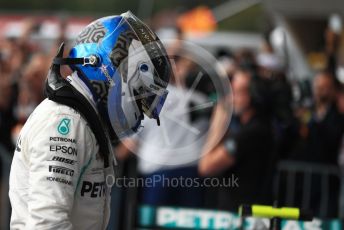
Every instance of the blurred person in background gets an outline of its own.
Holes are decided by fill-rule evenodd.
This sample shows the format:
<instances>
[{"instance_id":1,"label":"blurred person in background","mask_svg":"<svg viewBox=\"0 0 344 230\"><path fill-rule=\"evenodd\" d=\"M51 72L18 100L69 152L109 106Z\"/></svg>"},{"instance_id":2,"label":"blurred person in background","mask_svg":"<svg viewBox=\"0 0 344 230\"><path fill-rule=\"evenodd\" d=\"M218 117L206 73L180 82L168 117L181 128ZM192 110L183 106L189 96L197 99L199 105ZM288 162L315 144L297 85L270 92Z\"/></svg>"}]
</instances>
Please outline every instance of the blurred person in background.
<instances>
[{"instance_id":1,"label":"blurred person in background","mask_svg":"<svg viewBox=\"0 0 344 230\"><path fill-rule=\"evenodd\" d=\"M342 115L344 115L344 85L341 84L338 90L337 98L336 105L337 103L338 112ZM341 178L344 178L344 136L343 134L341 141L340 150L339 148L338 164L340 168ZM340 183L341 183L340 188L340 193L339 212L339 217L342 218L344 217L344 180L342 179Z\"/></svg>"},{"instance_id":2,"label":"blurred person in background","mask_svg":"<svg viewBox=\"0 0 344 230\"><path fill-rule=\"evenodd\" d=\"M31 42L30 36L31 36L37 23L31 19L26 19L23 24L22 32L18 38L10 37L6 37L0 38L0 80L3 87L9 87L1 89L1 93L6 94L6 109L2 106L0 113L1 119L0 123L1 129L0 142L5 143L8 149L12 152L19 133L22 126L36 105L43 100L43 83L48 67L46 64L48 60L44 58L35 61L35 65L31 67L30 57L37 49L38 45ZM32 71L41 70L39 74L32 79L23 80L23 72L27 72L28 68ZM39 84L31 88L27 88L28 84L31 84L31 80L33 84L39 82ZM33 97L33 94L40 95L40 99L38 100ZM13 140L9 143L9 138ZM30 64L30 68L26 66Z\"/></svg>"},{"instance_id":3,"label":"blurred person in background","mask_svg":"<svg viewBox=\"0 0 344 230\"><path fill-rule=\"evenodd\" d=\"M255 88L255 82L251 72L246 69L240 69L233 75L232 87L234 99L234 115L227 135L221 143L211 151L206 153L199 163L199 171L202 176L209 176L220 175L224 178L233 178L233 176L238 178L238 187L221 187L218 192L218 208L235 212L238 210L239 205L246 203L267 203L270 197L269 194L263 193L266 191L265 187L267 183L264 179L266 178L271 157L271 152L273 143L270 124L266 121L264 113L261 112L259 98L256 97L258 88Z\"/></svg>"},{"instance_id":4,"label":"blurred person in background","mask_svg":"<svg viewBox=\"0 0 344 230\"><path fill-rule=\"evenodd\" d=\"M342 84L340 84L338 88L338 90L336 100L336 105L339 115L340 113L343 117L344 115L344 85ZM343 135L340 147L339 154L339 165L344 168L344 135Z\"/></svg>"},{"instance_id":5,"label":"blurred person in background","mask_svg":"<svg viewBox=\"0 0 344 230\"><path fill-rule=\"evenodd\" d=\"M0 79L0 131L1 129L0 136L0 144L8 150L9 152L14 150L14 146L12 142L11 131L16 122L13 112L13 91L12 85L9 77L2 75Z\"/></svg>"},{"instance_id":6,"label":"blurred person in background","mask_svg":"<svg viewBox=\"0 0 344 230\"><path fill-rule=\"evenodd\" d=\"M42 53L34 53L29 59L25 66L23 67L16 85L18 91L17 100L15 105L13 109L15 118L17 122L12 130L12 136L13 144L15 144L20 132L22 127L32 112L33 112L37 105L41 103L45 97L43 87L44 89L44 83L46 78L46 74L50 64L50 58L46 55Z\"/></svg>"},{"instance_id":7,"label":"blurred person in background","mask_svg":"<svg viewBox=\"0 0 344 230\"><path fill-rule=\"evenodd\" d=\"M224 69L229 79L230 80L231 80L234 74L237 67L237 65L236 61L232 52L226 48L220 48L217 50L216 57L219 63Z\"/></svg>"},{"instance_id":8,"label":"blurred person in background","mask_svg":"<svg viewBox=\"0 0 344 230\"><path fill-rule=\"evenodd\" d=\"M308 131L306 153L305 160L309 162L313 162L325 164L331 164L336 165L337 163L340 144L344 129L344 121L343 116L338 111L336 103L336 94L337 92L334 78L330 72L326 71L320 71L315 76L313 83L314 106L311 119L308 125Z\"/></svg>"},{"instance_id":9,"label":"blurred person in background","mask_svg":"<svg viewBox=\"0 0 344 230\"><path fill-rule=\"evenodd\" d=\"M267 114L272 123L275 145L275 162L282 158L287 158L290 156L290 152L293 151L298 140L298 123L293 113L292 107L293 97L290 82L289 84L285 70L285 65L282 58L279 57L274 51L268 38L265 38L262 44L262 47L260 51L257 55L257 64L258 76L265 86L265 94L264 98L267 109Z\"/></svg>"},{"instance_id":10,"label":"blurred person in background","mask_svg":"<svg viewBox=\"0 0 344 230\"><path fill-rule=\"evenodd\" d=\"M42 53L34 53L36 54L32 55L23 72L22 78L21 81L24 82L32 93L33 93L32 100L33 98L32 102L38 105L45 97L43 90L46 76L45 76L48 69L51 61L48 56Z\"/></svg>"},{"instance_id":11,"label":"blurred person in background","mask_svg":"<svg viewBox=\"0 0 344 230\"><path fill-rule=\"evenodd\" d=\"M344 116L344 85L342 84L341 84L338 86L338 90L336 100L336 106L339 113Z\"/></svg>"},{"instance_id":12,"label":"blurred person in background","mask_svg":"<svg viewBox=\"0 0 344 230\"><path fill-rule=\"evenodd\" d=\"M31 36L36 32L36 30L39 26L39 22L36 22L33 18L28 18L23 20L23 24L21 30L22 31L19 37L10 37L4 38L2 42L0 42L1 52L5 58L5 62L3 67L6 72L11 73L13 79L17 81L19 76L20 78L20 73L29 59L32 54L39 51L40 48L38 43L32 42Z\"/></svg>"},{"instance_id":13,"label":"blurred person in background","mask_svg":"<svg viewBox=\"0 0 344 230\"><path fill-rule=\"evenodd\" d=\"M307 136L305 140L306 144L304 153L301 157L301 160L314 163L328 165L338 165L339 153L344 131L344 117L339 111L336 102L337 96L337 89L333 75L327 71L320 71L315 75L313 83L313 92L314 106L308 126ZM324 184L320 175L313 175L310 198L310 206L314 213L318 216L334 218L338 216L338 206L339 188L340 186L337 178L328 177L328 185ZM323 189L326 185L330 195L328 199L328 211L325 215L321 211L321 206L319 200L323 193Z\"/></svg>"},{"instance_id":14,"label":"blurred person in background","mask_svg":"<svg viewBox=\"0 0 344 230\"><path fill-rule=\"evenodd\" d=\"M1 67L0 69L1 73L5 74L9 74L13 79L13 80L17 80L19 74L23 67L26 60L27 55L26 57L25 49L20 45L18 41L20 39L16 38L3 38L0 42L0 49Z\"/></svg>"}]
</instances>

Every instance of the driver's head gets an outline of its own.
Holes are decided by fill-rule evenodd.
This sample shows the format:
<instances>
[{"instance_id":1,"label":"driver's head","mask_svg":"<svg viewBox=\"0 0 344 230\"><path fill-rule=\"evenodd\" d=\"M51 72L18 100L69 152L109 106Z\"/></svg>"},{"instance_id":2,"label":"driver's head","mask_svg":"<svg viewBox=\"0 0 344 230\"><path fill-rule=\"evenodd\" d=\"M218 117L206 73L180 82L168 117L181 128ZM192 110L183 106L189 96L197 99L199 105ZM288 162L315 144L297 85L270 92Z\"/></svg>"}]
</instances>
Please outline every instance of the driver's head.
<instances>
[{"instance_id":1,"label":"driver's head","mask_svg":"<svg viewBox=\"0 0 344 230\"><path fill-rule=\"evenodd\" d=\"M92 93L100 114L108 123L116 134L121 137L129 135L136 132L144 116L144 114L150 118L159 119L159 114L163 105L168 92L166 89L171 73L171 66L165 50L158 37L141 21L130 12L127 12L119 16L111 16L99 19L91 23L79 34L73 47L70 52L69 57L74 58L90 57L97 62L93 65L71 65L72 69L78 72L78 76L84 81Z\"/></svg>"}]
</instances>

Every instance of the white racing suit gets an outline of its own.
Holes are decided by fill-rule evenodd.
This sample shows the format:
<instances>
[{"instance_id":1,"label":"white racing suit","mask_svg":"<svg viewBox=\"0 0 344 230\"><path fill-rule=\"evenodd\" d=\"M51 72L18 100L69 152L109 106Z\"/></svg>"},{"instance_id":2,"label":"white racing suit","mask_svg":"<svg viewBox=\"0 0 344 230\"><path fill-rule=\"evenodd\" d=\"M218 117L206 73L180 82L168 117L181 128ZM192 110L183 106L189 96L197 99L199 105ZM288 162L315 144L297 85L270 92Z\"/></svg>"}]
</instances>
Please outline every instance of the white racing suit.
<instances>
[{"instance_id":1,"label":"white racing suit","mask_svg":"<svg viewBox=\"0 0 344 230\"><path fill-rule=\"evenodd\" d=\"M75 229L79 230L90 229L94 230L106 228L109 218L109 213L111 181L113 181L113 163L108 168L104 168L104 161L99 152L99 147L94 135L85 119L75 110L67 106L45 99L34 111L24 126L19 137L13 159L10 176L10 189L9 194L12 207L11 229L33 229L37 230L44 229L61 229L66 230ZM77 77L72 75L69 79L77 81Z\"/></svg>"}]
</instances>

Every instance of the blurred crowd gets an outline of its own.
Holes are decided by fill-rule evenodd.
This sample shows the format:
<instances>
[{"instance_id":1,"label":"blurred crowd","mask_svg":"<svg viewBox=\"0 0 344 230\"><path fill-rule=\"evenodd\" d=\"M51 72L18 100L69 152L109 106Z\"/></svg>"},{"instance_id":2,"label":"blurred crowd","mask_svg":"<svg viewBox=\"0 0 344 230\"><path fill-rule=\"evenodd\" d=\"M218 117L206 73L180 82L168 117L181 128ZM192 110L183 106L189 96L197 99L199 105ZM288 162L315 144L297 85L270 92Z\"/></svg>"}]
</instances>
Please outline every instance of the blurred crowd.
<instances>
[{"instance_id":1,"label":"blurred crowd","mask_svg":"<svg viewBox=\"0 0 344 230\"><path fill-rule=\"evenodd\" d=\"M239 178L239 188L190 189L169 189L157 184L154 188L143 188L139 200L144 203L155 205L174 205L211 208L235 211L241 203L273 203L272 186L277 164L282 160L292 160L325 165L344 165L344 86L337 79L333 70L333 55L329 54L329 67L316 71L309 81L309 98L312 103L295 103L292 87L293 82L289 80L285 61L275 54L267 37L258 52L244 48L235 50L219 47L214 54L223 67L232 86L234 113L229 127L220 125L211 130L209 136L225 130L226 134L218 144L205 152L200 145L188 150L204 154L202 158L187 165L183 164L183 159L169 167L148 165L148 162L139 162L139 171L141 176L146 178L161 174L171 178L182 176L195 178L214 177L229 177L233 174ZM36 106L44 99L43 88L48 69L59 44L64 39L63 32L49 49L43 48L40 43L29 38L35 29L35 23L28 20L20 38L0 38L0 144L12 153L15 147L16 139L22 126ZM192 86L201 67L186 58L178 58L180 44L168 48L170 55L174 57L176 68L175 76L170 85L171 98ZM214 101L214 87L208 77L204 78L196 89L199 96L189 103L201 103L208 98ZM208 125L202 121L210 122L211 112L205 111L201 115L193 113L185 121L201 128ZM330 183L331 190L330 207L334 212L327 215L335 217L338 209L339 181ZM129 143L139 149L140 154L153 154L152 159L158 154L149 148L151 142ZM180 139L173 144L178 145L183 141L187 141L190 136L172 124L169 129ZM120 144L116 153L119 159L124 161L130 151ZM159 142L160 135L154 135L148 126L142 135L150 136L152 142ZM172 151L165 160L170 161L176 160ZM320 193L320 186L313 188L313 194ZM68 74L69 69L64 69L64 75ZM317 210L316 201L312 209ZM217 97L218 102L225 99ZM319 198L311 196L312 201ZM180 97L176 96L177 104ZM328 44L324 44L325 51ZM214 110L222 108L214 107ZM315 182L320 178L314 178Z\"/></svg>"},{"instance_id":2,"label":"blurred crowd","mask_svg":"<svg viewBox=\"0 0 344 230\"><path fill-rule=\"evenodd\" d=\"M5 146L8 151L12 152L14 149L14 144L17 137L22 126L38 104L45 98L43 91L44 84L49 67L57 49L61 42L65 40L64 35L64 26L62 21L60 28L61 33L56 42L52 42L49 48L44 47L40 40L33 40L32 35L36 33L39 27L39 23L32 18L28 18L23 22L22 32L20 37L0 37L0 127L1 131L0 138L0 143ZM69 69L63 69L67 73Z\"/></svg>"}]
</instances>

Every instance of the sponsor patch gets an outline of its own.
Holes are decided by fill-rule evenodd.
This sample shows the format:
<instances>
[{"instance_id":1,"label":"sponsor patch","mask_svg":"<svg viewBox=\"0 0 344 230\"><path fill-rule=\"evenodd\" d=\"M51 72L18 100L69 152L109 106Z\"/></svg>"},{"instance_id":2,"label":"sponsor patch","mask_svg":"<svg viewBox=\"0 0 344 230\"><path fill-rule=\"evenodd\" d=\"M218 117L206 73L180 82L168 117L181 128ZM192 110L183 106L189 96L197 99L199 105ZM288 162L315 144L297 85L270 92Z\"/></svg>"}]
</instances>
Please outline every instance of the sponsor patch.
<instances>
[{"instance_id":1,"label":"sponsor patch","mask_svg":"<svg viewBox=\"0 0 344 230\"><path fill-rule=\"evenodd\" d=\"M46 180L53 182L56 182L68 185L72 185L72 182L68 180L62 178L56 177L46 177Z\"/></svg>"},{"instance_id":2,"label":"sponsor patch","mask_svg":"<svg viewBox=\"0 0 344 230\"><path fill-rule=\"evenodd\" d=\"M58 156L52 156L54 157L50 160L48 161L54 161L63 163L72 165L76 165L74 164L78 161L70 159Z\"/></svg>"},{"instance_id":3,"label":"sponsor patch","mask_svg":"<svg viewBox=\"0 0 344 230\"><path fill-rule=\"evenodd\" d=\"M81 196L84 197L92 197L90 198L104 197L106 192L105 182L97 182L83 181L83 182L81 190Z\"/></svg>"},{"instance_id":4,"label":"sponsor patch","mask_svg":"<svg viewBox=\"0 0 344 230\"><path fill-rule=\"evenodd\" d=\"M73 176L74 174L74 170L64 167L60 166L53 165L49 165L49 172L57 173L60 174L69 176Z\"/></svg>"},{"instance_id":5,"label":"sponsor patch","mask_svg":"<svg viewBox=\"0 0 344 230\"><path fill-rule=\"evenodd\" d=\"M58 132L63 135L67 135L69 133L70 129L69 130L70 122L71 120L67 118L63 118L59 124L57 128Z\"/></svg>"},{"instance_id":6,"label":"sponsor patch","mask_svg":"<svg viewBox=\"0 0 344 230\"><path fill-rule=\"evenodd\" d=\"M50 139L50 141L59 142L63 142L76 143L76 140L71 138L59 137L50 137L49 141Z\"/></svg>"},{"instance_id":7,"label":"sponsor patch","mask_svg":"<svg viewBox=\"0 0 344 230\"><path fill-rule=\"evenodd\" d=\"M77 156L77 149L73 147L69 146L61 145L50 145L50 151L53 152L61 153L70 155L75 156Z\"/></svg>"}]
</instances>

